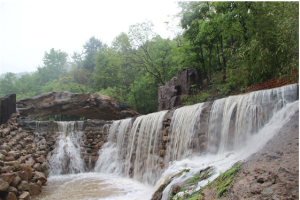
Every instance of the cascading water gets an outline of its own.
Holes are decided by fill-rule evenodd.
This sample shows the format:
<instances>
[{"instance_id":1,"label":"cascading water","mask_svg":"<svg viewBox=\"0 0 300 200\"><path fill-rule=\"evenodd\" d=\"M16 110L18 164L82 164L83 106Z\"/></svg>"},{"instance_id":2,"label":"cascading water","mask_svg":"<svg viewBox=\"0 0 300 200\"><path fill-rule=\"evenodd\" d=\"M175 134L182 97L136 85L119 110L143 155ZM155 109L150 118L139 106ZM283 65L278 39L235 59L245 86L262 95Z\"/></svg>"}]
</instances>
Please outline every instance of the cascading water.
<instances>
[{"instance_id":1,"label":"cascading water","mask_svg":"<svg viewBox=\"0 0 300 200\"><path fill-rule=\"evenodd\" d=\"M171 185L182 182L189 179L196 173L208 166L214 166L216 173L209 179L198 183L196 190L215 178L222 172L229 168L233 163L246 158L263 147L270 138L277 133L282 126L295 112L299 112L299 105L297 91L298 86L296 84L274 89L254 92L248 94L229 97L214 101L211 110L208 133L207 132L208 142L208 154L202 156L186 158L180 161L180 159L172 163L168 169L164 172L163 177L158 183L157 187L173 174L187 168L191 168L190 172L172 180L168 187L166 187L163 193L162 200L167 200L171 189ZM228 159L224 154L229 151L233 151L235 155L230 155ZM175 111L172 121L179 121ZM189 115L194 115L194 112L189 112ZM197 125L201 128L201 123ZM183 117L188 119L188 116Z\"/></svg>"},{"instance_id":2,"label":"cascading water","mask_svg":"<svg viewBox=\"0 0 300 200\"><path fill-rule=\"evenodd\" d=\"M170 142L167 148L167 154L164 162L179 160L186 157L191 156L193 152L199 153L200 152L198 140L198 133L201 128L200 121L200 115L204 106L204 103L194 105L190 106L186 106L178 109L174 112L173 118L171 122L170 129L170 133L168 139Z\"/></svg>"},{"instance_id":3,"label":"cascading water","mask_svg":"<svg viewBox=\"0 0 300 200\"><path fill-rule=\"evenodd\" d=\"M56 153L53 154L49 162L50 168L50 176L64 174L68 174L79 173L84 172L84 162L81 158L80 153L80 139L82 135L82 131L75 131L75 122L56 122L58 126L59 132L60 133L58 143L55 149Z\"/></svg>"},{"instance_id":4,"label":"cascading water","mask_svg":"<svg viewBox=\"0 0 300 200\"><path fill-rule=\"evenodd\" d=\"M103 146L99 153L99 158L97 162L95 167L95 171L105 173L114 173L118 175L122 175L123 173L124 168L123 163L123 158L126 153L123 148L125 144L125 138L129 139L128 138L128 134L126 133L130 132L131 124L131 119L126 119L122 120L114 121L109 130L108 142Z\"/></svg>"},{"instance_id":5,"label":"cascading water","mask_svg":"<svg viewBox=\"0 0 300 200\"><path fill-rule=\"evenodd\" d=\"M151 199L151 193L171 176L183 170L188 168L190 172L185 172L179 177L173 179L163 192L162 199L167 200L173 184L180 183L196 174L200 170L210 166L214 168L215 174L209 178L198 183L194 190L198 190L204 185L232 166L236 161L243 160L260 149L273 137L295 112L299 112L298 85L294 84L283 87L220 99L212 103L202 103L177 109L173 115L168 133L164 133L165 129L164 122L167 111L163 111L142 116L132 119L127 119L115 121L111 124L109 129L108 141L99 152L99 158L95 166L95 173L67 176L67 182L73 187L73 182L82 182L86 179L90 180L91 187L89 191L93 195L83 198L80 191L75 199ZM52 175L67 173L83 172L83 162L80 158L79 143L79 135L74 133L74 123L58 123L61 134L60 139L56 148L57 152L50 161ZM141 193L134 189L126 188L127 182L133 188L137 186L133 180L148 184L148 188L141 187ZM106 188L98 196L94 191L98 191L102 188ZM229 156L224 156L228 152L232 152ZM78 123L78 130L83 126ZM121 192L126 190L127 194ZM161 149L166 147L166 151ZM110 195L105 192L110 191ZM84 183L88 185L88 181Z\"/></svg>"},{"instance_id":6,"label":"cascading water","mask_svg":"<svg viewBox=\"0 0 300 200\"><path fill-rule=\"evenodd\" d=\"M269 119L285 105L289 102L297 101L297 84L285 86L278 88L254 92L247 94L235 96L232 96L215 101L211 109L208 136L208 149L210 153L217 153L222 154L228 151L236 150L242 147L245 141L260 130L269 120Z\"/></svg>"},{"instance_id":7,"label":"cascading water","mask_svg":"<svg viewBox=\"0 0 300 200\"><path fill-rule=\"evenodd\" d=\"M79 131L83 131L84 121L77 121L77 130Z\"/></svg>"},{"instance_id":8,"label":"cascading water","mask_svg":"<svg viewBox=\"0 0 300 200\"><path fill-rule=\"evenodd\" d=\"M161 179L157 182L156 188L163 183L169 178L173 175L181 171L186 169L190 169L188 173L183 173L182 176L173 179L165 189L163 192L162 200L167 200L170 193L171 187L172 185L183 182L194 176L198 172L204 169L208 166L212 166L214 169L214 175L209 178L198 183L196 188L190 191L184 191L187 193L191 193L197 190L206 185L217 177L223 172L230 168L235 163L240 160L244 160L254 153L260 150L273 136L277 134L280 129L285 123L289 121L293 114L299 113L299 100L291 103L287 104L287 106L280 110L271 117L270 121L266 123L264 127L261 129L244 143L244 147L240 149L233 154L228 157L221 154L208 154L196 157L190 158L186 158L180 161L173 162L169 167L163 174Z\"/></svg>"},{"instance_id":9,"label":"cascading water","mask_svg":"<svg viewBox=\"0 0 300 200\"><path fill-rule=\"evenodd\" d=\"M127 177L133 176L133 179L149 184L153 185L159 176L161 171L159 163L163 161L159 159L159 150L158 145L162 135L158 133L162 131L163 119L167 111L160 112L138 117L134 122L131 129L131 119L127 119L114 122L110 128L109 132L108 143L103 148L99 154L99 158L96 164L96 171L104 173L115 173Z\"/></svg>"},{"instance_id":10,"label":"cascading water","mask_svg":"<svg viewBox=\"0 0 300 200\"><path fill-rule=\"evenodd\" d=\"M133 125L133 128L130 135L132 140L130 148L130 152L135 152L135 154L129 154L129 159L126 161L134 160L133 170L133 179L152 185L155 184L161 173L161 169L159 163L160 162L162 163L159 158L159 151L158 144L161 139L162 134L158 134L162 132L163 120L165 115L168 111L163 111L155 113L149 114L145 116L141 116L137 118Z\"/></svg>"}]
</instances>

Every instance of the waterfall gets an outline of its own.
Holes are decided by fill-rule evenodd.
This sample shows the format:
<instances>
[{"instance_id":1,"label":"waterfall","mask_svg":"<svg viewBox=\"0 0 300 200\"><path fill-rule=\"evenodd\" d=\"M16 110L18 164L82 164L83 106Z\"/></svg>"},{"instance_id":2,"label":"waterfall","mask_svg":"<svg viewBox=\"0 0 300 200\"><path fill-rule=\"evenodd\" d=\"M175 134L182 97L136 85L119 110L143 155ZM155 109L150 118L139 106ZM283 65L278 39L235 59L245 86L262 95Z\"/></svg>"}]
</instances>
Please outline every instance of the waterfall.
<instances>
[{"instance_id":1,"label":"waterfall","mask_svg":"<svg viewBox=\"0 0 300 200\"><path fill-rule=\"evenodd\" d=\"M265 146L268 141L276 134L277 134L284 124L289 121L292 116L296 113L299 113L299 100L290 103L286 103L286 106L276 112L270 117L269 121L264 124L264 126L244 142L243 148L236 149L234 154L228 156L224 156L223 153L215 154L207 154L195 157L191 157L185 158L181 160L173 162L163 174L161 179L157 182L156 187L157 188L167 180L171 177L177 174L183 170L189 169L189 172L184 173L180 176L173 179L164 190L162 196L162 200L167 200L171 191L172 185L184 182L195 175L208 166L212 166L214 169L214 174L209 178L197 183L195 188L193 190L181 192L184 193L191 194L191 193L200 189L201 187L206 185L217 177L223 172L230 168L236 162L240 160L244 160L254 153L258 151ZM232 110L230 105L228 111Z\"/></svg>"},{"instance_id":2,"label":"waterfall","mask_svg":"<svg viewBox=\"0 0 300 200\"><path fill-rule=\"evenodd\" d=\"M168 111L162 111L160 112L154 113L143 116L138 117L134 123L133 128L130 135L132 140L131 142L130 151L134 154L128 154L130 158L126 161L134 160L133 170L133 179L152 185L156 182L159 177L161 169L159 164L163 162L159 158L159 153L160 151L157 144L160 143L162 134L159 134L162 132L163 120L165 115ZM127 176L130 174L128 172Z\"/></svg>"},{"instance_id":3,"label":"waterfall","mask_svg":"<svg viewBox=\"0 0 300 200\"><path fill-rule=\"evenodd\" d=\"M165 160L167 162L177 160L179 160L188 156L191 156L193 152L198 153L200 152L199 145L198 137L198 133L201 128L200 121L200 115L204 106L204 103L188 106L176 109L173 116L170 127L170 132L168 138L169 141L167 149L167 154Z\"/></svg>"},{"instance_id":4,"label":"waterfall","mask_svg":"<svg viewBox=\"0 0 300 200\"><path fill-rule=\"evenodd\" d=\"M83 131L84 121L77 121L78 132L79 131Z\"/></svg>"},{"instance_id":5,"label":"waterfall","mask_svg":"<svg viewBox=\"0 0 300 200\"><path fill-rule=\"evenodd\" d=\"M297 84L295 84L273 89L258 91L242 95L234 96L217 100L212 104L208 134L208 152L213 153L224 154L225 152L237 150L243 146L245 142L254 134L258 132L270 119L277 112L285 105L298 99L297 92Z\"/></svg>"},{"instance_id":6,"label":"waterfall","mask_svg":"<svg viewBox=\"0 0 300 200\"><path fill-rule=\"evenodd\" d=\"M138 117L131 126L131 119L120 120L113 123L109 130L108 141L99 152L99 158L96 164L95 170L99 172L114 173L127 177L131 177L135 180L154 185L161 172L160 163L164 162L159 157L159 149L158 145L162 137L159 133L162 132L163 120L167 111L161 111L161 112L149 114L147 115Z\"/></svg>"},{"instance_id":7,"label":"waterfall","mask_svg":"<svg viewBox=\"0 0 300 200\"><path fill-rule=\"evenodd\" d=\"M104 144L102 148L99 153L99 158L97 162L95 167L95 171L101 172L104 173L112 173L117 174L121 176L123 174L124 168L123 163L123 159L126 154L126 148L123 147L126 146L126 142L128 138L128 132L130 132L131 124L131 118L127 119L115 121L113 123L109 129L108 142Z\"/></svg>"},{"instance_id":8,"label":"waterfall","mask_svg":"<svg viewBox=\"0 0 300 200\"><path fill-rule=\"evenodd\" d=\"M56 122L59 130L55 148L52 153L49 163L50 167L50 176L84 172L84 162L81 158L80 153L85 155L85 162L92 168L96 162L94 169L96 173L84 174L92 177L97 176L93 181L105 179L110 176L115 178L126 185L128 180L141 182L154 189L170 180L170 182L163 191L162 200L168 200L173 184L179 184L184 182L209 166L214 170L212 176L195 184L193 191L199 190L202 186L206 185L238 161L247 159L250 155L261 149L299 109L298 84L294 84L278 88L248 93L224 98L209 102L186 106L170 111L162 111L132 118L107 122L90 123L92 127L84 126L84 122L67 122ZM104 182L103 185L110 186L115 190L116 182ZM185 170L178 178L173 175ZM36 124L37 134L39 131L39 123ZM81 178L81 173L73 176ZM90 140L82 142L82 138ZM86 135L82 135L84 128ZM134 199L129 195L127 199ZM94 159L99 155L98 160Z\"/></svg>"},{"instance_id":9,"label":"waterfall","mask_svg":"<svg viewBox=\"0 0 300 200\"><path fill-rule=\"evenodd\" d=\"M167 136L163 134L163 121L167 111L163 111L142 116L140 116L135 119L127 119L114 121L109 130L108 141L102 148L99 153L99 158L97 162L95 170L99 172L117 174L125 177L129 177L147 184L154 185L162 173L173 162L206 154L215 154L222 155L227 152L236 152L254 135L261 130L264 126L279 110L290 102L294 102L298 99L297 92L297 84L294 84L273 89L253 92L251 93L224 98L217 100L212 103L201 103L176 109L173 114L169 130Z\"/></svg>"},{"instance_id":10,"label":"waterfall","mask_svg":"<svg viewBox=\"0 0 300 200\"><path fill-rule=\"evenodd\" d=\"M49 162L50 168L50 176L53 175L68 174L79 173L84 172L84 162L81 158L80 153L80 142L82 135L82 131L75 131L75 122L56 122L58 126L59 132L59 136L58 141L56 145L55 151L51 157Z\"/></svg>"}]
</instances>

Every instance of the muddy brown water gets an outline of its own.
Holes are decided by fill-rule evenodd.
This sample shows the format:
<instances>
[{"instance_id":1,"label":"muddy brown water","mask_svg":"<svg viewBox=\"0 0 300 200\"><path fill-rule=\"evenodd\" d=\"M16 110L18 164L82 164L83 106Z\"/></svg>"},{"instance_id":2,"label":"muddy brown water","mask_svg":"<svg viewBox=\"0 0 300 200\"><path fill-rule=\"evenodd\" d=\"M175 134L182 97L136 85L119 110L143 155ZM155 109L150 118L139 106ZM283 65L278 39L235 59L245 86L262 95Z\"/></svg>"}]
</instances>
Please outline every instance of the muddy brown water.
<instances>
[{"instance_id":1,"label":"muddy brown water","mask_svg":"<svg viewBox=\"0 0 300 200\"><path fill-rule=\"evenodd\" d=\"M153 192L153 187L142 184L131 179L123 178L118 177L113 175L97 173L82 173L80 174L62 175L49 177L47 185L48 186L44 186L41 194L33 196L31 199L34 200L131 200L150 199Z\"/></svg>"}]
</instances>

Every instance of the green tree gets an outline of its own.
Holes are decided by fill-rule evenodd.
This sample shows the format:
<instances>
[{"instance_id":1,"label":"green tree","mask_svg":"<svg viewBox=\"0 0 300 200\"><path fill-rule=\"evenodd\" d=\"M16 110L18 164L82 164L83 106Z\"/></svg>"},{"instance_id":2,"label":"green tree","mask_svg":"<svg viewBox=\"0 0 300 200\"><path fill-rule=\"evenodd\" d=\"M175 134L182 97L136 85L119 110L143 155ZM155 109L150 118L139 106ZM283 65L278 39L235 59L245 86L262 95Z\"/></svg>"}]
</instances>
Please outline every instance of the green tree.
<instances>
[{"instance_id":1,"label":"green tree","mask_svg":"<svg viewBox=\"0 0 300 200\"><path fill-rule=\"evenodd\" d=\"M97 39L93 36L87 41L83 47L84 49L84 53L83 68L88 70L91 72L93 72L96 64L95 57L96 53L102 48L103 44L100 40Z\"/></svg>"},{"instance_id":2,"label":"green tree","mask_svg":"<svg viewBox=\"0 0 300 200\"><path fill-rule=\"evenodd\" d=\"M59 50L55 51L53 47L48 54L46 51L43 59L44 65L45 65L42 73L46 79L47 80L51 81L55 79L59 79L61 77L66 73L67 69L67 60L68 54Z\"/></svg>"},{"instance_id":3,"label":"green tree","mask_svg":"<svg viewBox=\"0 0 300 200\"><path fill-rule=\"evenodd\" d=\"M94 91L93 90L92 85L92 73L89 71L85 69L78 69L72 68L67 74L67 76L69 76L73 78L76 83L80 85L80 88L83 93L90 92Z\"/></svg>"},{"instance_id":4,"label":"green tree","mask_svg":"<svg viewBox=\"0 0 300 200\"><path fill-rule=\"evenodd\" d=\"M69 76L65 76L63 77L57 81L54 82L53 92L54 91L68 91L74 93L83 93L82 89L81 91L81 86L75 82L74 78Z\"/></svg>"},{"instance_id":5,"label":"green tree","mask_svg":"<svg viewBox=\"0 0 300 200\"><path fill-rule=\"evenodd\" d=\"M0 79L1 91L0 90L1 94L1 97L3 97L7 95L7 94L11 94L13 93L17 94L18 93L18 89L15 84L15 83L17 79L16 74L12 73L13 72L8 72L7 74L6 72L4 79Z\"/></svg>"},{"instance_id":6,"label":"green tree","mask_svg":"<svg viewBox=\"0 0 300 200\"><path fill-rule=\"evenodd\" d=\"M83 53L76 52L74 51L72 56L71 57L73 61L71 64L72 66L72 68L77 69L82 69L83 67Z\"/></svg>"},{"instance_id":7,"label":"green tree","mask_svg":"<svg viewBox=\"0 0 300 200\"><path fill-rule=\"evenodd\" d=\"M168 78L168 74L167 76L168 68L172 65L167 62L172 60L167 58L171 52L171 48L168 42L164 42L165 41L153 31L153 24L150 22L145 22L143 23L137 24L130 26L129 31L129 35L130 41L133 47L133 48L130 54L130 58L132 62L141 67L154 78L162 85L164 85ZM165 44L160 45L161 41Z\"/></svg>"}]
</instances>

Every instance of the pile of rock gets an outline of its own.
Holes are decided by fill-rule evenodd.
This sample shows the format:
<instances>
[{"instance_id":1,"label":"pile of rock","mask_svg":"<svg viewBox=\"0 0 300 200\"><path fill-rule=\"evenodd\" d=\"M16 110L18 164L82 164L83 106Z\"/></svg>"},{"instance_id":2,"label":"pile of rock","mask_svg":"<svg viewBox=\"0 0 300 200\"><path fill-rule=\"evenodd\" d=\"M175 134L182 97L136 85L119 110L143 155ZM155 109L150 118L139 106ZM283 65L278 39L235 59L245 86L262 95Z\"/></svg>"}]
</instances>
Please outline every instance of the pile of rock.
<instances>
[{"instance_id":1,"label":"pile of rock","mask_svg":"<svg viewBox=\"0 0 300 200\"><path fill-rule=\"evenodd\" d=\"M93 120L87 120L86 122L85 120L84 130L84 134L82 139L83 143L81 147L81 156L86 164L86 171L90 171L93 170L96 163L99 157L99 149L101 149L105 142L107 142L109 130L109 126L112 122L113 121Z\"/></svg>"},{"instance_id":2,"label":"pile of rock","mask_svg":"<svg viewBox=\"0 0 300 200\"><path fill-rule=\"evenodd\" d=\"M29 200L31 195L39 194L43 185L46 185L49 167L46 161L46 156L47 154L46 147L39 146L40 141L38 136L37 138L33 131L23 131L16 121L19 116L18 114L12 114L11 118L6 122L8 123L0 125L0 199L10 200L19 199Z\"/></svg>"}]
</instances>

